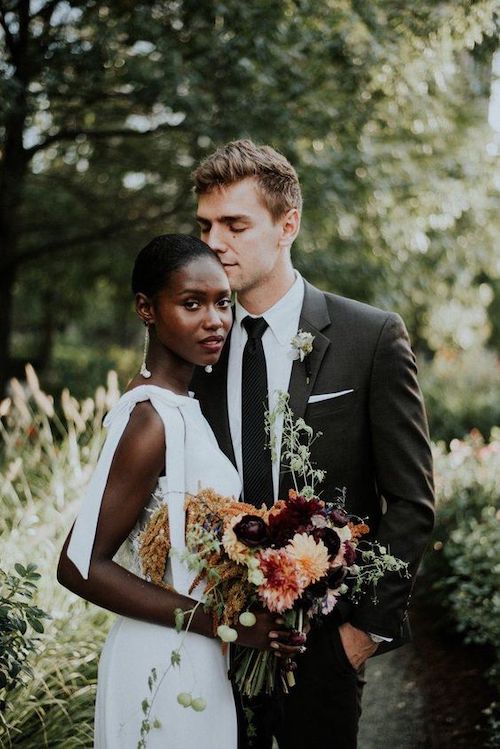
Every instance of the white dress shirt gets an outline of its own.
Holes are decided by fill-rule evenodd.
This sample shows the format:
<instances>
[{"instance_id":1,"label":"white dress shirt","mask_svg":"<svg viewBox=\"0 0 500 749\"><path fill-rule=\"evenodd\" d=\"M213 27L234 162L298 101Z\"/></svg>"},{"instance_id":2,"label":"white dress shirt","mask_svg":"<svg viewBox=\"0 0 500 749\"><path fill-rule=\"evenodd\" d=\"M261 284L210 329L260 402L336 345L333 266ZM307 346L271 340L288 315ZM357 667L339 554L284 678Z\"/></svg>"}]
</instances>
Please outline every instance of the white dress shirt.
<instances>
[{"instance_id":1,"label":"white dress shirt","mask_svg":"<svg viewBox=\"0 0 500 749\"><path fill-rule=\"evenodd\" d=\"M264 318L268 325L262 337L262 343L266 361L269 405L271 411L276 407L278 391L288 391L293 362L297 355L291 344L291 339L297 334L304 295L304 282L299 273L295 270L296 280L286 294L274 305L261 315L251 315L236 301L234 322L232 330L228 366L227 386L228 412L232 442L239 474L243 475L242 464L241 410L242 406L242 355L248 337L241 321L247 316ZM278 498L280 463L279 457L281 441L282 419L275 425L277 454L273 464L274 501Z\"/></svg>"}]
</instances>

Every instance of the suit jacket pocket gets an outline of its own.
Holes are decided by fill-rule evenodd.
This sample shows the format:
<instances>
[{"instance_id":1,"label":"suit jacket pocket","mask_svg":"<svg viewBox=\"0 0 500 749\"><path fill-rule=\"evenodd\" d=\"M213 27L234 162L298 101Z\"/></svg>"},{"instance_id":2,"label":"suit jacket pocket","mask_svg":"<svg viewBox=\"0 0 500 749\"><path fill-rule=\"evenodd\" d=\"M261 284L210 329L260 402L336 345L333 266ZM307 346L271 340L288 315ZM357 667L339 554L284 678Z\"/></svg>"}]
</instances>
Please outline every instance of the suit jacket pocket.
<instances>
[{"instance_id":1,"label":"suit jacket pocket","mask_svg":"<svg viewBox=\"0 0 500 749\"><path fill-rule=\"evenodd\" d=\"M308 419L323 418L327 418L344 411L348 411L353 409L356 401L357 389L354 389L353 391L344 395L321 401L314 403L308 403L305 415L305 422L308 423Z\"/></svg>"}]
</instances>

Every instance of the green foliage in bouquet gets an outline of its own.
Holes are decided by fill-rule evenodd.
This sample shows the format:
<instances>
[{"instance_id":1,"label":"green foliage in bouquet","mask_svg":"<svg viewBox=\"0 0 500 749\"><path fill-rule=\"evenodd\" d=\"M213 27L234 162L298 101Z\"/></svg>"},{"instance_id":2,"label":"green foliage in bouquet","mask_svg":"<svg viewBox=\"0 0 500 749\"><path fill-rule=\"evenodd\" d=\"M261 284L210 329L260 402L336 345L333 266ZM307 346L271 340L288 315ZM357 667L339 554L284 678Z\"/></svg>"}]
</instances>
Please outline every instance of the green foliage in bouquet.
<instances>
[{"instance_id":1,"label":"green foliage in bouquet","mask_svg":"<svg viewBox=\"0 0 500 749\"><path fill-rule=\"evenodd\" d=\"M311 445L322 436L321 432L314 433L312 428L307 424L303 418L296 418L289 407L289 394L280 391L275 409L267 413L265 427L273 460L276 460L277 446L277 423L282 422L281 454L280 458L283 470L292 474L295 490L303 496L309 498L315 496L315 486L323 481L326 474L324 470L315 468L311 462Z\"/></svg>"}]
</instances>

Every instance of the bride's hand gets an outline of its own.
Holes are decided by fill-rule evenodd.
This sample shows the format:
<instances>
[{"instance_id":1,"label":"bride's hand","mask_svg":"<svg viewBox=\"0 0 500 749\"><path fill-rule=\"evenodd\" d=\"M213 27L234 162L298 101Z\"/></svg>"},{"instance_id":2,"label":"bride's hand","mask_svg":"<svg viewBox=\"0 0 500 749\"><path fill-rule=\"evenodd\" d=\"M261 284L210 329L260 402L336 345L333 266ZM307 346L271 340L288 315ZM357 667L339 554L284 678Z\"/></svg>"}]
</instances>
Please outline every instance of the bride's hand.
<instances>
[{"instance_id":1,"label":"bride's hand","mask_svg":"<svg viewBox=\"0 0 500 749\"><path fill-rule=\"evenodd\" d=\"M297 638L292 631L284 628L282 619L268 612L255 612L256 620L255 624L249 628L238 624L236 628L238 633L237 643L241 645L262 650L270 650L280 657L287 657L296 655L304 652L306 636Z\"/></svg>"},{"instance_id":2,"label":"bride's hand","mask_svg":"<svg viewBox=\"0 0 500 749\"><path fill-rule=\"evenodd\" d=\"M279 617L275 621L274 629L269 632L270 644L270 649L279 657L285 658L303 654L306 650L307 635L310 629L310 624L307 620L301 633L297 631L284 628L284 620Z\"/></svg>"},{"instance_id":3,"label":"bride's hand","mask_svg":"<svg viewBox=\"0 0 500 749\"><path fill-rule=\"evenodd\" d=\"M244 646L254 648L261 650L268 650L271 642L269 635L271 631L275 628L275 616L268 612L260 611L254 611L256 622L250 627L239 624L235 627L238 633L237 643Z\"/></svg>"}]
</instances>

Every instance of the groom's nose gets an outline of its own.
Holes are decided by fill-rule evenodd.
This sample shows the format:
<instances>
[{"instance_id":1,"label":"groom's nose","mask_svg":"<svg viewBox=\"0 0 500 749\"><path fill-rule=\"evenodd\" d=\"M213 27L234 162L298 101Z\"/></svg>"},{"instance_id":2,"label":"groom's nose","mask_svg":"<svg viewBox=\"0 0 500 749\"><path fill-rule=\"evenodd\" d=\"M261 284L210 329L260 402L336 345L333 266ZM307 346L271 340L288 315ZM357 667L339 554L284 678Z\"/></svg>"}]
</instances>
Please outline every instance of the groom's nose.
<instances>
[{"instance_id":1,"label":"groom's nose","mask_svg":"<svg viewBox=\"0 0 500 749\"><path fill-rule=\"evenodd\" d=\"M223 228L213 224L212 225L208 234L205 240L209 247L217 254L222 253L226 250L223 239Z\"/></svg>"}]
</instances>

